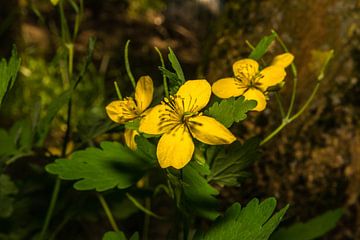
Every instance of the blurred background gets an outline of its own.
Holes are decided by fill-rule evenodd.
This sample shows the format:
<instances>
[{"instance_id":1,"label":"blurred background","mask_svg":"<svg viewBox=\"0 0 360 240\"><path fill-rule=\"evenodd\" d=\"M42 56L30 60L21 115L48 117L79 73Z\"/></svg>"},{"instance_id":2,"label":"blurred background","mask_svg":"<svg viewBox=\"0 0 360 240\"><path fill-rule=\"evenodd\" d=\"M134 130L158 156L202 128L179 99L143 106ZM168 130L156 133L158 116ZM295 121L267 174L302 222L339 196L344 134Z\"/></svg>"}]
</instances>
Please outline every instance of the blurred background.
<instances>
[{"instance_id":1,"label":"blurred background","mask_svg":"<svg viewBox=\"0 0 360 240\"><path fill-rule=\"evenodd\" d=\"M238 188L226 188L221 191L221 198L226 206L235 201L245 202L254 197L264 198L275 195L280 205L291 204L286 216L288 222L304 221L330 209L344 207L346 211L337 228L322 239L360 239L360 104L360 1L356 0L252 0L108 0L102 1L86 0L77 37L74 44L75 62L80 64L86 52L89 36L97 37L94 59L74 99L76 106L73 122L80 123L73 128L79 135L87 133L89 125L104 117L104 106L116 97L113 81L118 81L125 97L133 90L126 74L123 56L125 42L130 38L129 58L135 78L149 74L157 85L161 85L160 61L154 47L158 47L165 55L169 46L173 49L182 65L187 79L206 78L211 82L232 74L231 66L234 61L248 56L251 50L245 43L245 39L254 45L274 28L295 56L299 74L296 108L305 102L315 84L318 68L317 63L326 51L333 49L335 54L319 92L308 110L264 147L262 158L248 171L254 174ZM59 9L46 0L0 0L0 56L9 58L14 42L22 59L19 76L14 88L6 99L0 112L0 128L10 129L15 121L33 116L38 105L47 108L54 96L59 95L68 84L61 79L61 36ZM42 160L31 157L19 160L14 166L6 170L22 182L23 189L32 180L31 189L21 190L23 196L38 191L37 199L26 199L33 202L34 209L41 207L44 212L33 213L28 208L29 216L43 215L46 210L52 184L44 186L34 184L43 180L39 166L43 165ZM254 135L264 136L272 131L281 121L275 99L271 99L269 108L260 114L255 112L240 126L243 134L240 138L246 139ZM80 235L94 236L101 227L98 218L89 215L86 220L76 222L76 217L66 222L63 229L70 232L83 231ZM66 120L61 114L54 120L53 129L44 144L55 154L60 148ZM75 14L71 4L65 4L64 8L70 27L75 20ZM273 45L264 59L269 59L283 51L278 45ZM286 101L291 92L291 81L280 91ZM138 228L135 223L124 223L129 230ZM17 221L25 226L27 222L23 215ZM11 228L8 222L0 228ZM153 226L152 231L156 232L160 228ZM100 138L109 138L105 133ZM31 168L31 173L22 171ZM136 215L129 220L136 221ZM66 233L59 230L59 236ZM23 163L33 163L30 167ZM74 64L75 72L78 65Z\"/></svg>"}]
</instances>

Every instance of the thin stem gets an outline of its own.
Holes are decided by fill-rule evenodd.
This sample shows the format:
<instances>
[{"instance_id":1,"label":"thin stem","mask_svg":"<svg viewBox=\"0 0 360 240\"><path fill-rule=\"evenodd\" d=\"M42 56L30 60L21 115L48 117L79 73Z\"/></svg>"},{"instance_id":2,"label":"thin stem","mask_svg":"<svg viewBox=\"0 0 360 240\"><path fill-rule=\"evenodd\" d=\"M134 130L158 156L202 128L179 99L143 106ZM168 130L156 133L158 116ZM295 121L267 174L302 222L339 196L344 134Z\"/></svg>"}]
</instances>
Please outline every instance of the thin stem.
<instances>
[{"instance_id":1,"label":"thin stem","mask_svg":"<svg viewBox=\"0 0 360 240\"><path fill-rule=\"evenodd\" d=\"M288 123L283 121L276 129L261 141L259 145L261 146L268 142L270 140L284 128L287 124Z\"/></svg>"},{"instance_id":2,"label":"thin stem","mask_svg":"<svg viewBox=\"0 0 360 240\"><path fill-rule=\"evenodd\" d=\"M293 76L293 87L291 96L290 103L286 116L286 118L289 118L293 110L294 105L296 97L296 93L298 77L296 65L293 63L291 63L291 69ZM277 41L279 42L282 47L284 51L288 53L289 51L286 45L280 37L275 30L272 30L272 33L275 34Z\"/></svg>"},{"instance_id":3,"label":"thin stem","mask_svg":"<svg viewBox=\"0 0 360 240\"><path fill-rule=\"evenodd\" d=\"M146 214L144 214L144 218L143 235L143 240L148 240L149 231L150 221L150 215ZM150 209L151 209L151 198L147 196L145 199L145 208ZM147 188L149 187L149 176L147 175L143 178L144 180L144 187Z\"/></svg>"},{"instance_id":4,"label":"thin stem","mask_svg":"<svg viewBox=\"0 0 360 240\"><path fill-rule=\"evenodd\" d=\"M319 88L320 84L320 82L318 81L312 93L308 99L299 111L290 118L289 121L290 122L294 120L300 116L307 108L312 101L316 94Z\"/></svg>"},{"instance_id":5,"label":"thin stem","mask_svg":"<svg viewBox=\"0 0 360 240\"><path fill-rule=\"evenodd\" d=\"M163 77L163 83L165 95L165 97L167 97L168 99L169 95L168 85L167 82L166 75L162 73ZM159 56L161 63L161 65L164 69L165 67L165 65L164 60L162 56L161 52L156 46L155 49L157 52Z\"/></svg>"},{"instance_id":6,"label":"thin stem","mask_svg":"<svg viewBox=\"0 0 360 240\"><path fill-rule=\"evenodd\" d=\"M66 46L68 49L68 69L69 77L70 81L72 79L73 67L74 51L74 44L72 43L68 43L70 44L66 44Z\"/></svg>"},{"instance_id":7,"label":"thin stem","mask_svg":"<svg viewBox=\"0 0 360 240\"><path fill-rule=\"evenodd\" d=\"M285 113L283 105L279 94L276 92L275 95L276 100L279 107L280 113L283 120L285 117Z\"/></svg>"},{"instance_id":8,"label":"thin stem","mask_svg":"<svg viewBox=\"0 0 360 240\"><path fill-rule=\"evenodd\" d=\"M312 92L310 96L305 103L296 114L295 113L292 117L283 119L283 122L271 133L263 140L261 141L260 146L266 143L270 140L282 130L285 126L293 121L301 115L307 108L314 98L318 90L320 85L320 81L317 81L317 83Z\"/></svg>"},{"instance_id":9,"label":"thin stem","mask_svg":"<svg viewBox=\"0 0 360 240\"><path fill-rule=\"evenodd\" d=\"M55 208L56 203L58 198L58 194L60 190L61 183L61 179L59 178L57 178L54 186L50 202L49 208L48 208L44 223L40 234L40 238L38 239L42 240L45 239L45 235L47 231L49 224L51 220L52 215Z\"/></svg>"},{"instance_id":10,"label":"thin stem","mask_svg":"<svg viewBox=\"0 0 360 240\"><path fill-rule=\"evenodd\" d=\"M56 204L60 190L61 184L61 180L58 176L54 185L52 194L49 207L47 211L45 219L40 235L40 240L44 239L52 217ZM71 96L68 103L67 114L66 131L64 136L62 148L61 157L65 157L66 155L67 146L69 141L71 128L71 119L72 105L72 101ZM70 81L72 80L73 72L74 50L74 44L70 43L66 45L68 52L68 73L67 75ZM62 5L62 1L60 1L60 14L63 19L64 17L64 11ZM65 32L63 32L62 37L65 42L67 38ZM62 28L64 24L62 20Z\"/></svg>"},{"instance_id":11,"label":"thin stem","mask_svg":"<svg viewBox=\"0 0 360 240\"><path fill-rule=\"evenodd\" d=\"M131 82L134 89L136 88L136 83L133 75L131 71L128 55L128 50L130 42L130 40L127 40L125 47L124 55L125 65L128 77L129 77Z\"/></svg>"},{"instance_id":12,"label":"thin stem","mask_svg":"<svg viewBox=\"0 0 360 240\"><path fill-rule=\"evenodd\" d=\"M99 193L97 193L97 196L100 202L111 225L114 231L118 232L120 231L115 220L107 203L103 196Z\"/></svg>"},{"instance_id":13,"label":"thin stem","mask_svg":"<svg viewBox=\"0 0 360 240\"><path fill-rule=\"evenodd\" d=\"M119 87L116 81L114 81L114 85L116 90L117 95L119 99L120 100L124 99L123 98Z\"/></svg>"}]
</instances>

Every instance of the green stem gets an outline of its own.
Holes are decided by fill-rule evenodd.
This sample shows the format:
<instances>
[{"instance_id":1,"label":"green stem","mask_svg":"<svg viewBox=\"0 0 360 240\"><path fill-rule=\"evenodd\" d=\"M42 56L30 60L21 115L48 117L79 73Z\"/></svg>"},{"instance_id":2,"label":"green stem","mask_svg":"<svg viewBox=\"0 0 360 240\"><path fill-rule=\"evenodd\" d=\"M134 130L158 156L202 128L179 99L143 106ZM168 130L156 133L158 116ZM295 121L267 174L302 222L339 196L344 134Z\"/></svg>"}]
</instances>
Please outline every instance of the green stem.
<instances>
[{"instance_id":1,"label":"green stem","mask_svg":"<svg viewBox=\"0 0 360 240\"><path fill-rule=\"evenodd\" d=\"M319 88L320 84L320 82L318 81L312 93L308 99L299 111L290 118L289 117L289 122L291 122L300 116L307 108L312 101L316 94Z\"/></svg>"},{"instance_id":2,"label":"green stem","mask_svg":"<svg viewBox=\"0 0 360 240\"><path fill-rule=\"evenodd\" d=\"M265 144L281 131L285 126L293 121L301 115L308 107L310 103L311 103L315 96L318 91L320 85L320 81L317 81L316 85L313 90L310 96L305 103L296 114L289 118L286 117L284 118L282 123L271 133L263 140L261 141L260 146Z\"/></svg>"},{"instance_id":3,"label":"green stem","mask_svg":"<svg viewBox=\"0 0 360 240\"><path fill-rule=\"evenodd\" d=\"M285 117L285 113L283 105L279 94L276 92L275 95L276 100L279 107L280 113L283 120Z\"/></svg>"},{"instance_id":4,"label":"green stem","mask_svg":"<svg viewBox=\"0 0 360 240\"><path fill-rule=\"evenodd\" d=\"M293 63L291 63L291 69L293 76L293 85L291 97L290 103L286 116L286 118L289 118L293 110L294 105L296 97L296 93L298 78L297 69L295 64ZM272 30L272 33L275 34L277 40L280 44L285 52L289 53L289 51L286 45L280 37L275 30Z\"/></svg>"},{"instance_id":5,"label":"green stem","mask_svg":"<svg viewBox=\"0 0 360 240\"><path fill-rule=\"evenodd\" d=\"M136 84L135 79L131 71L128 55L128 50L130 42L130 40L127 40L125 47L124 55L125 65L128 77L129 77L131 82L134 89L136 88Z\"/></svg>"},{"instance_id":6,"label":"green stem","mask_svg":"<svg viewBox=\"0 0 360 240\"><path fill-rule=\"evenodd\" d=\"M163 75L163 83L165 95L165 97L169 98L167 97L169 97L169 93L167 81L166 76L165 74L161 74ZM162 56L161 52L156 46L155 49L159 55L160 61L161 61L161 65L164 69L165 67L165 65L164 60Z\"/></svg>"},{"instance_id":7,"label":"green stem","mask_svg":"<svg viewBox=\"0 0 360 240\"><path fill-rule=\"evenodd\" d=\"M44 239L52 217L56 204L60 190L61 184L61 180L58 176L54 185L52 194L49 207L47 211L45 219L40 235L40 240ZM68 104L66 130L63 141L61 157L65 157L66 155L67 145L70 137L71 125L72 100L70 96ZM74 50L74 45L71 43L66 46L68 50L68 77L71 82L72 79L73 72ZM60 1L60 14L63 19L64 17L64 11L62 5L62 1ZM66 40L66 34L63 32L62 36L64 41ZM62 21L62 28L64 23Z\"/></svg>"},{"instance_id":8,"label":"green stem","mask_svg":"<svg viewBox=\"0 0 360 240\"><path fill-rule=\"evenodd\" d=\"M283 121L276 129L261 141L259 145L261 146L268 142L270 140L284 128L287 124L287 122Z\"/></svg>"},{"instance_id":9,"label":"green stem","mask_svg":"<svg viewBox=\"0 0 360 240\"><path fill-rule=\"evenodd\" d=\"M120 231L113 216L109 207L106 201L103 196L99 193L97 193L97 196L102 206L109 221L114 231L118 232Z\"/></svg>"},{"instance_id":10,"label":"green stem","mask_svg":"<svg viewBox=\"0 0 360 240\"><path fill-rule=\"evenodd\" d=\"M150 221L150 215L148 214L144 214L144 218L143 235L143 240L148 240L149 231ZM146 197L145 200L145 208L150 209L151 209L151 199L150 197ZM149 177L147 174L144 178L144 187L147 188L149 187Z\"/></svg>"},{"instance_id":11,"label":"green stem","mask_svg":"<svg viewBox=\"0 0 360 240\"><path fill-rule=\"evenodd\" d=\"M68 71L70 81L72 79L73 67L74 51L74 45L73 43L70 43L66 44L66 46L68 50L68 69L69 69Z\"/></svg>"},{"instance_id":12,"label":"green stem","mask_svg":"<svg viewBox=\"0 0 360 240\"><path fill-rule=\"evenodd\" d=\"M123 98L119 87L116 81L114 81L114 85L116 90L117 95L119 99L120 100L124 99Z\"/></svg>"},{"instance_id":13,"label":"green stem","mask_svg":"<svg viewBox=\"0 0 360 240\"><path fill-rule=\"evenodd\" d=\"M55 208L56 203L58 198L58 195L60 190L61 182L60 178L57 178L54 186L53 190L49 207L47 211L46 217L40 234L40 238L38 239L42 240L46 238L45 237L49 224L51 220L52 215Z\"/></svg>"}]
</instances>

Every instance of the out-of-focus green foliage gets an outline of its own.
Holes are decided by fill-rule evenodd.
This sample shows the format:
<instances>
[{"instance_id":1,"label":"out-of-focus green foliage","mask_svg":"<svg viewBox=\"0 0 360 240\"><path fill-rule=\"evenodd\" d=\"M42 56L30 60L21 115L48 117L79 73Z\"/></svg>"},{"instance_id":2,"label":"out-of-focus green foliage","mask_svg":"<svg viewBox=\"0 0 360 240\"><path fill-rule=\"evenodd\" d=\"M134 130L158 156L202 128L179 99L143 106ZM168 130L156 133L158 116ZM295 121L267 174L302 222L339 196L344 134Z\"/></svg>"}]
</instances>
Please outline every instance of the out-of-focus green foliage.
<instances>
[{"instance_id":1,"label":"out-of-focus green foliage","mask_svg":"<svg viewBox=\"0 0 360 240\"><path fill-rule=\"evenodd\" d=\"M111 231L106 233L105 233L102 239L103 240L128 240L123 232L117 232ZM139 240L140 238L138 233L136 232L128 239L131 240Z\"/></svg>"},{"instance_id":2,"label":"out-of-focus green foliage","mask_svg":"<svg viewBox=\"0 0 360 240\"><path fill-rule=\"evenodd\" d=\"M6 94L13 86L17 76L17 74L19 70L21 62L21 60L18 56L16 48L14 47L12 51L12 55L8 63L6 59L1 59L0 64L0 107Z\"/></svg>"},{"instance_id":3,"label":"out-of-focus green foliage","mask_svg":"<svg viewBox=\"0 0 360 240\"><path fill-rule=\"evenodd\" d=\"M18 190L16 186L12 181L8 175L4 174L3 173L0 177L0 218L5 218L11 216L14 207L13 205L14 199L14 195L18 193Z\"/></svg>"}]
</instances>

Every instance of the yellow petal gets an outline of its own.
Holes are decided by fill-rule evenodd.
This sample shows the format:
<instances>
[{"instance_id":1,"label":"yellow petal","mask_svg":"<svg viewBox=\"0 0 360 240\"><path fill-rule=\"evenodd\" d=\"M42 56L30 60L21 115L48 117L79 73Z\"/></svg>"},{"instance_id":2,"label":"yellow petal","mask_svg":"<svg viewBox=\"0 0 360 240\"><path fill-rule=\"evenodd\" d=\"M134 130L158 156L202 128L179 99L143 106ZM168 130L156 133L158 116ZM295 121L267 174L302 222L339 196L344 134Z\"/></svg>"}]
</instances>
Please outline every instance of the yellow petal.
<instances>
[{"instance_id":1,"label":"yellow petal","mask_svg":"<svg viewBox=\"0 0 360 240\"><path fill-rule=\"evenodd\" d=\"M266 100L265 96L260 90L253 88L252 88L245 92L243 96L244 96L246 100L256 100L257 102L257 104L255 108L251 110L258 111L262 111L265 109L266 105Z\"/></svg>"},{"instance_id":2,"label":"yellow petal","mask_svg":"<svg viewBox=\"0 0 360 240\"><path fill-rule=\"evenodd\" d=\"M200 110L206 106L209 101L211 94L211 87L207 80L188 80L181 86L176 94L176 96L183 98L184 104L183 102L185 112L196 112Z\"/></svg>"},{"instance_id":3,"label":"yellow petal","mask_svg":"<svg viewBox=\"0 0 360 240\"><path fill-rule=\"evenodd\" d=\"M135 92L135 98L139 111L142 112L150 105L152 101L154 88L153 87L153 82L150 76L141 76L136 85Z\"/></svg>"},{"instance_id":4,"label":"yellow petal","mask_svg":"<svg viewBox=\"0 0 360 240\"><path fill-rule=\"evenodd\" d=\"M292 54L288 53L284 53L284 54L277 55L273 60L271 64L271 65L276 66L282 67L285 68L290 65L293 61L294 60L294 56Z\"/></svg>"},{"instance_id":5,"label":"yellow petal","mask_svg":"<svg viewBox=\"0 0 360 240\"><path fill-rule=\"evenodd\" d=\"M135 136L139 135L139 132L135 130L131 129L125 129L124 133L124 137L125 143L130 149L135 150L136 150L137 146L136 142L135 141Z\"/></svg>"},{"instance_id":6,"label":"yellow petal","mask_svg":"<svg viewBox=\"0 0 360 240\"><path fill-rule=\"evenodd\" d=\"M139 131L147 134L158 135L168 131L175 126L175 125L179 123L177 122L172 121L167 110L165 105L164 104L160 104L146 111L140 122Z\"/></svg>"},{"instance_id":7,"label":"yellow petal","mask_svg":"<svg viewBox=\"0 0 360 240\"><path fill-rule=\"evenodd\" d=\"M229 144L235 141L236 137L224 126L219 122L213 118L206 116L196 116L188 119L187 123L189 127L190 131L195 138L202 142L210 145Z\"/></svg>"},{"instance_id":8,"label":"yellow petal","mask_svg":"<svg viewBox=\"0 0 360 240\"><path fill-rule=\"evenodd\" d=\"M212 86L212 90L215 95L220 98L225 98L236 97L242 95L247 88L247 86L245 85L240 81L234 78L224 78L216 81Z\"/></svg>"},{"instance_id":9,"label":"yellow petal","mask_svg":"<svg viewBox=\"0 0 360 240\"><path fill-rule=\"evenodd\" d=\"M255 79L256 83L260 84L261 89L264 91L269 87L279 84L282 80L283 81L286 75L285 69L283 67L275 66L270 66L265 68L260 72L260 73L256 80Z\"/></svg>"},{"instance_id":10,"label":"yellow petal","mask_svg":"<svg viewBox=\"0 0 360 240\"><path fill-rule=\"evenodd\" d=\"M258 73L259 69L259 65L255 60L249 59L243 59L237 61L233 64L233 68L234 76L239 79L246 85L248 85L251 79Z\"/></svg>"},{"instance_id":11,"label":"yellow petal","mask_svg":"<svg viewBox=\"0 0 360 240\"><path fill-rule=\"evenodd\" d=\"M162 168L166 168L171 166L177 169L181 169L191 160L194 150L194 144L188 130L184 124L179 124L174 128L170 131L164 134L160 139L158 143L157 150L157 155L159 163Z\"/></svg>"},{"instance_id":12,"label":"yellow petal","mask_svg":"<svg viewBox=\"0 0 360 240\"><path fill-rule=\"evenodd\" d=\"M118 123L123 124L138 117L139 116L135 102L130 98L126 98L125 100L120 100L114 101L109 104L106 106L106 110L107 114L111 120Z\"/></svg>"}]
</instances>

